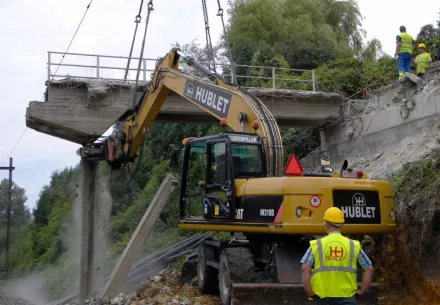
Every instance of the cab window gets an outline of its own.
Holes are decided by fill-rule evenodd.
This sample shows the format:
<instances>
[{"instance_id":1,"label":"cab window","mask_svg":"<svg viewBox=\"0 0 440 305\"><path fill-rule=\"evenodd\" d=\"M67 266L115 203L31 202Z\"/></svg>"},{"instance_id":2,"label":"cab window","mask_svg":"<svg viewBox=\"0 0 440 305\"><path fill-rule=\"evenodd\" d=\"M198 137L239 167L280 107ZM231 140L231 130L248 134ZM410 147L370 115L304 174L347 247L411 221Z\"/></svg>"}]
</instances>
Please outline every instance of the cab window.
<instances>
[{"instance_id":1,"label":"cab window","mask_svg":"<svg viewBox=\"0 0 440 305\"><path fill-rule=\"evenodd\" d=\"M244 144L240 144L234 143L232 146L232 156L234 168L234 178L257 177L264 177L265 175L263 165L262 155L261 150L261 146L257 145Z\"/></svg>"},{"instance_id":2,"label":"cab window","mask_svg":"<svg viewBox=\"0 0 440 305\"><path fill-rule=\"evenodd\" d=\"M227 165L226 142L221 142L219 143L215 143L210 145L210 161L208 173L209 179L209 184L223 184L227 179Z\"/></svg>"},{"instance_id":3,"label":"cab window","mask_svg":"<svg viewBox=\"0 0 440 305\"><path fill-rule=\"evenodd\" d=\"M188 215L201 215L203 212L201 201L201 197L202 193L201 191L200 184L203 183L205 174L205 162L206 146L206 142L201 142L191 145L189 151L189 155L187 177L187 184L186 191Z\"/></svg>"}]
</instances>

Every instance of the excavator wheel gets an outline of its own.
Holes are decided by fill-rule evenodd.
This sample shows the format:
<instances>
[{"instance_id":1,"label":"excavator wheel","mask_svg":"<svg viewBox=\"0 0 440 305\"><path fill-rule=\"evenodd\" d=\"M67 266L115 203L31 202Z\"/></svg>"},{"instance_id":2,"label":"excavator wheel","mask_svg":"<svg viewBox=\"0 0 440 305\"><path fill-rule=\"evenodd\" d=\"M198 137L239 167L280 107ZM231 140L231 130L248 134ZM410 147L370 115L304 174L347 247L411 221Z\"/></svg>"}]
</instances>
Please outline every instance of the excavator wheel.
<instances>
[{"instance_id":1,"label":"excavator wheel","mask_svg":"<svg viewBox=\"0 0 440 305\"><path fill-rule=\"evenodd\" d=\"M207 265L207 260L215 261L215 249L205 244L200 244L198 250L198 255L197 274L198 284L201 291L206 294L218 294L218 270L211 266Z\"/></svg>"},{"instance_id":2,"label":"excavator wheel","mask_svg":"<svg viewBox=\"0 0 440 305\"><path fill-rule=\"evenodd\" d=\"M232 283L251 283L254 281L255 277L253 256L250 249L242 247L232 248L228 248L223 250L220 257L219 270L219 284L220 298L223 305L231 305L232 287Z\"/></svg>"}]
</instances>

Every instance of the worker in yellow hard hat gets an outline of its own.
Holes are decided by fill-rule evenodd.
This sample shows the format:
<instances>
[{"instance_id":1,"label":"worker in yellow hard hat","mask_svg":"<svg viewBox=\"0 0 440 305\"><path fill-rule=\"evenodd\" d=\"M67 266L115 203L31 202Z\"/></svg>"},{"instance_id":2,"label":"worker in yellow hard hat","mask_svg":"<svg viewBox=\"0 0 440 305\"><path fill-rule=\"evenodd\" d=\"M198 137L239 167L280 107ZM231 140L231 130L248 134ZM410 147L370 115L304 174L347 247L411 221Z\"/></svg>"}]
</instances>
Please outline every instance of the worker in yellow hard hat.
<instances>
[{"instance_id":1,"label":"worker in yellow hard hat","mask_svg":"<svg viewBox=\"0 0 440 305\"><path fill-rule=\"evenodd\" d=\"M305 291L310 298L321 300L320 304L335 305L343 304L348 305L356 305L356 294L361 295L365 293L370 284L373 270L372 264L368 257L361 248L359 241L352 240L341 235L341 231L344 221L345 223L343 212L338 208L332 207L326 210L323 219L325 222L326 231L328 235L320 239L310 241L310 246L301 261L302 265L302 281ZM358 288L356 279L357 269L357 261L363 270L362 287Z\"/></svg>"},{"instance_id":2,"label":"worker in yellow hard hat","mask_svg":"<svg viewBox=\"0 0 440 305\"><path fill-rule=\"evenodd\" d=\"M425 68L431 66L432 60L430 54L425 52L425 44L421 43L418 45L418 49L420 54L416 57L414 61L417 66L417 76L422 77L424 76L426 72Z\"/></svg>"}]
</instances>

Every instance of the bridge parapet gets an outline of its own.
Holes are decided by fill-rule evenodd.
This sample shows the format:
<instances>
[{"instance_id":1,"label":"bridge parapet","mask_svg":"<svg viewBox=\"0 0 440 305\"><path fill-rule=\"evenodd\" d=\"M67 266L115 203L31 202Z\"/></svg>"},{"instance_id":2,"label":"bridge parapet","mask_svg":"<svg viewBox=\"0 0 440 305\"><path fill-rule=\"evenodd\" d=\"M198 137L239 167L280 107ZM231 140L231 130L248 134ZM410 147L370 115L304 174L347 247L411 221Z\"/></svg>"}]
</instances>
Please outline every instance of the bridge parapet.
<instances>
[{"instance_id":1,"label":"bridge parapet","mask_svg":"<svg viewBox=\"0 0 440 305\"><path fill-rule=\"evenodd\" d=\"M95 80L125 82L135 82L139 65L139 58L133 57L102 55L97 54L75 53L69 53L48 51L48 64L47 80L51 81L52 79L77 78ZM316 85L314 70L310 70L283 68L267 66L257 66L236 64L237 75L235 77L241 86L247 88L258 88L262 87L276 89L305 89L311 91L315 91ZM149 81L154 70L158 59L150 58L142 58L140 64L139 80L144 82ZM218 74L220 74L229 81L231 80L231 65L228 63L216 63L216 69ZM202 77L195 69L181 62L180 67L184 72L195 76ZM207 62L202 64L208 66Z\"/></svg>"}]
</instances>

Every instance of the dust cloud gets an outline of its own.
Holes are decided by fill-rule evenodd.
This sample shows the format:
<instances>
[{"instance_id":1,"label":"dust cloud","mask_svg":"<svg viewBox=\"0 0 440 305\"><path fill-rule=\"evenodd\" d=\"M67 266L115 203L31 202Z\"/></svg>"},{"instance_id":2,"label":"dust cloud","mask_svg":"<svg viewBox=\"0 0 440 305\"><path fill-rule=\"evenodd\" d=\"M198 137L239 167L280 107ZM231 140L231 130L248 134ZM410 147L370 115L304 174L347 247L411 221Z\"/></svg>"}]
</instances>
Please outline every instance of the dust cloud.
<instances>
[{"instance_id":1,"label":"dust cloud","mask_svg":"<svg viewBox=\"0 0 440 305\"><path fill-rule=\"evenodd\" d=\"M81 246L81 212L83 176L80 173L81 168L76 175L76 182L72 187L76 196L70 213L63 221L61 227L60 236L64 246L68 250L63 254L62 263L55 266L46 267L43 269L39 268L30 275L25 277L14 277L3 285L2 290L10 296L19 297L28 301L35 305L45 305L65 297L79 293ZM108 262L106 265L106 259L108 252L108 245L107 228L112 206L112 199L108 187L108 182L109 176L104 169L98 165L96 170L94 216L94 255L93 268L94 272L93 291L98 292L103 288L108 271Z\"/></svg>"}]
</instances>

